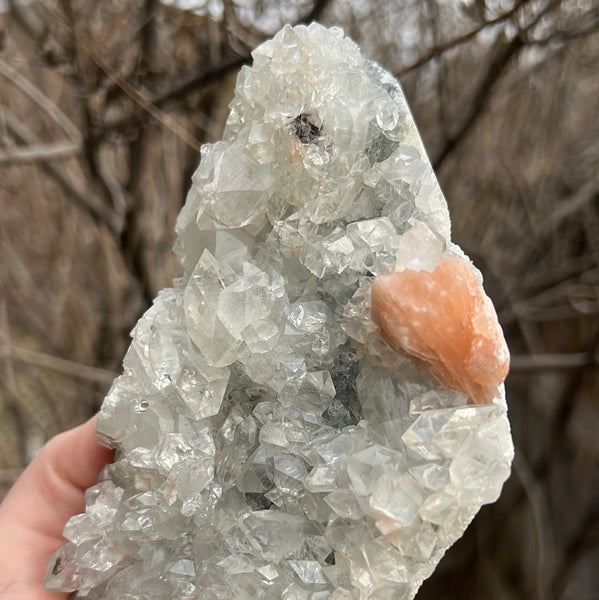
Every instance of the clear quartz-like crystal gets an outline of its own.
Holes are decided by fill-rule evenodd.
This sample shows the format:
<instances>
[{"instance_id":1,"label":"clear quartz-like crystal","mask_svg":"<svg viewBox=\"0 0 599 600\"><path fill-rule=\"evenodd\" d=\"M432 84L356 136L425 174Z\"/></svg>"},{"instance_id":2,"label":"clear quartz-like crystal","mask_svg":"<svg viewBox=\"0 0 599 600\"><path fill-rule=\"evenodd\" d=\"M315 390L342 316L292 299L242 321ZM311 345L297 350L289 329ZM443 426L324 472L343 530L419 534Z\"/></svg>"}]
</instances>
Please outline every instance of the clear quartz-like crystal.
<instances>
[{"instance_id":1,"label":"clear quartz-like crystal","mask_svg":"<svg viewBox=\"0 0 599 600\"><path fill-rule=\"evenodd\" d=\"M202 147L202 158L177 224L177 252L184 275L160 295L135 327L123 370L103 403L97 433L101 442L117 450L116 459L86 496L86 513L72 517L63 531L68 543L53 556L46 578L46 587L90 600L198 598L213 600L410 600L483 503L495 501L509 472L513 453L501 376L508 361L499 341L491 306L480 286L480 277L451 239L448 210L398 84L388 73L362 57L357 47L338 30L314 24L285 29L253 52L254 66L242 68L222 141ZM426 305L427 324L419 324L419 302L398 298L402 314L412 315L410 323L383 320L392 298L376 293L378 283L394 275L436 289ZM441 263L469 276L444 287L432 278ZM479 298L471 312L462 312L449 294L472 296ZM460 354L448 361L445 355L458 347Z\"/></svg>"}]
</instances>

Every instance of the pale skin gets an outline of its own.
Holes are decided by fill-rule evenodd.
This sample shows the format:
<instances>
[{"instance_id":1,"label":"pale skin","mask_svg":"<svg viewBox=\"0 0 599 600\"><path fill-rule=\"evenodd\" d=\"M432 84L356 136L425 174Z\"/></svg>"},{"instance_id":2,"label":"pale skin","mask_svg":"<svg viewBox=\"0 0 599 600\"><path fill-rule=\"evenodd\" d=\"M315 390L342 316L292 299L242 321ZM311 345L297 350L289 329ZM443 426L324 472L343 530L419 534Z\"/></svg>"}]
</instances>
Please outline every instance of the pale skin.
<instances>
[{"instance_id":1,"label":"pale skin","mask_svg":"<svg viewBox=\"0 0 599 600\"><path fill-rule=\"evenodd\" d=\"M84 493L87 488L95 484L102 467L112 460L113 453L97 444L95 434L97 416L82 425L56 436L46 444L16 482L0 506L0 600L67 600L69 594L46 591L42 583L51 555L66 542L61 534L65 524L72 515L83 512L85 505Z\"/></svg>"}]
</instances>

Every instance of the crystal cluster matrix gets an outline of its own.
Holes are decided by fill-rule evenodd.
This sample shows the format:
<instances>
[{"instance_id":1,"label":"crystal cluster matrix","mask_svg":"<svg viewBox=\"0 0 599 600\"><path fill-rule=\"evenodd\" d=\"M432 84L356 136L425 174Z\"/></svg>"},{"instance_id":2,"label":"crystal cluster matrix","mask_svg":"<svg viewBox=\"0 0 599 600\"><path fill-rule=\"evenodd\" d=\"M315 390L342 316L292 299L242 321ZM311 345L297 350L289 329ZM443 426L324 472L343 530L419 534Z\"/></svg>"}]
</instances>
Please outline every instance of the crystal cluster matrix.
<instances>
[{"instance_id":1,"label":"crystal cluster matrix","mask_svg":"<svg viewBox=\"0 0 599 600\"><path fill-rule=\"evenodd\" d=\"M114 600L409 600L483 504L496 501L514 458L503 388L509 357L493 306L482 290L480 274L450 238L449 213L399 86L390 74L361 56L358 47L338 30L314 24L285 29L253 52L253 66L241 69L222 141L202 147L202 158L178 223L176 248L184 274L159 296L134 328L122 375L117 378L103 404L97 431L100 441L117 450L115 460L88 491L86 513L72 517L63 531L68 543L53 556L45 581L49 590L76 591L75 598Z\"/></svg>"}]
</instances>

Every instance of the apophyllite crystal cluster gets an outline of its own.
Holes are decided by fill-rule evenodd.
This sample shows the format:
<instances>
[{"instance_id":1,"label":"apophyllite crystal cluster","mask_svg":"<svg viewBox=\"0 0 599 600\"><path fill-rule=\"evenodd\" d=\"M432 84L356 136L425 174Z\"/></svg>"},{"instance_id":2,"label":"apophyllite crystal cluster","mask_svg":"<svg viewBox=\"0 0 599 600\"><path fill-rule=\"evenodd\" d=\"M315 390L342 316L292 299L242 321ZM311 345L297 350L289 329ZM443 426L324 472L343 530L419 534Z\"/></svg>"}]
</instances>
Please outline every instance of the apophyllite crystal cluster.
<instances>
[{"instance_id":1,"label":"apophyllite crystal cluster","mask_svg":"<svg viewBox=\"0 0 599 600\"><path fill-rule=\"evenodd\" d=\"M318 600L411 599L447 549L460 536L482 504L496 500L509 473L513 453L503 388L509 357L493 306L482 290L480 274L451 240L447 208L400 89L391 75L361 56L358 48L338 30L315 25L285 29L253 52L253 67L241 69L222 142L202 147L202 159L178 222L176 251L185 274L160 294L135 327L123 369L104 402L98 427L99 440L116 449L116 459L88 492L86 513L71 518L63 531L68 543L52 558L46 579L48 589L77 592L76 598L112 600Z\"/></svg>"}]
</instances>

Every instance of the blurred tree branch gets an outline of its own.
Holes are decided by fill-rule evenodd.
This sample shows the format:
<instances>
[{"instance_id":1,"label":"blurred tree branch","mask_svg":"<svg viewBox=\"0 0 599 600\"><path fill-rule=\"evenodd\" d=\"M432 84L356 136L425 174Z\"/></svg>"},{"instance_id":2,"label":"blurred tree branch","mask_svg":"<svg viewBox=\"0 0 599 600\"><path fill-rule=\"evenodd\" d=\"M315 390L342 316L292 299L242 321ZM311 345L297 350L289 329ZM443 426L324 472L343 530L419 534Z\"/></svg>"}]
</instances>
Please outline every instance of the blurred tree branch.
<instances>
[{"instance_id":1,"label":"blurred tree branch","mask_svg":"<svg viewBox=\"0 0 599 600\"><path fill-rule=\"evenodd\" d=\"M473 128L483 112L487 108L489 99L497 82L509 64L518 54L525 45L522 36L518 36L506 44L500 43L500 47L489 63L485 74L473 95L470 110L457 129L446 141L443 147L433 162L434 170L439 170L450 154L452 154Z\"/></svg>"},{"instance_id":2,"label":"blurred tree branch","mask_svg":"<svg viewBox=\"0 0 599 600\"><path fill-rule=\"evenodd\" d=\"M46 144L42 143L26 146L15 146L6 150L0 150L0 164L5 163L40 161L53 161L74 156L81 152L81 148L80 144L74 144L70 142L58 142Z\"/></svg>"},{"instance_id":3,"label":"blurred tree branch","mask_svg":"<svg viewBox=\"0 0 599 600\"><path fill-rule=\"evenodd\" d=\"M69 198L100 223L106 226L113 236L116 236L120 226L116 215L111 211L96 201L93 195L77 189L72 183L67 171L62 167L45 158L41 163L42 168L64 189ZM10 113L5 112L4 117L10 130L16 139L30 148L40 147L42 144L23 122L19 120Z\"/></svg>"},{"instance_id":4,"label":"blurred tree branch","mask_svg":"<svg viewBox=\"0 0 599 600\"><path fill-rule=\"evenodd\" d=\"M395 74L398 78L404 75L420 68L432 60L463 44L470 42L484 30L495 25L509 21L514 20L521 7L527 4L530 0L518 0L513 7L500 15L492 19L482 21L477 27L466 33L441 44L436 44L429 48L427 52L416 61L406 66L400 68Z\"/></svg>"},{"instance_id":5,"label":"blurred tree branch","mask_svg":"<svg viewBox=\"0 0 599 600\"><path fill-rule=\"evenodd\" d=\"M11 359L44 368L50 369L75 378L82 379L108 386L112 383L116 375L115 373L107 370L91 366L81 364L65 359L44 353L32 351L24 348L20 348L13 345L8 346L0 346L0 359L12 358Z\"/></svg>"},{"instance_id":6,"label":"blurred tree branch","mask_svg":"<svg viewBox=\"0 0 599 600\"><path fill-rule=\"evenodd\" d=\"M79 34L77 28L47 0L39 0L43 7L49 12L51 16L71 33L86 53L111 81L117 85L124 93L146 112L165 127L174 133L194 150L199 151L200 142L169 114L165 113L152 103L146 93L137 89L117 71L98 53L92 47L84 37Z\"/></svg>"},{"instance_id":7,"label":"blurred tree branch","mask_svg":"<svg viewBox=\"0 0 599 600\"><path fill-rule=\"evenodd\" d=\"M513 355L511 358L510 371L534 371L551 370L549 371L562 370L579 369L583 367L592 366L599 366L599 356L596 356L591 353L572 353L568 354L522 355Z\"/></svg>"},{"instance_id":8,"label":"blurred tree branch","mask_svg":"<svg viewBox=\"0 0 599 600\"><path fill-rule=\"evenodd\" d=\"M71 143L78 146L81 144L82 137L79 130L60 108L35 86L8 64L4 60L0 59L0 74L7 79L31 99L34 103L48 114L53 120L64 132Z\"/></svg>"}]
</instances>

